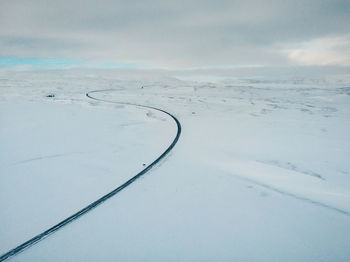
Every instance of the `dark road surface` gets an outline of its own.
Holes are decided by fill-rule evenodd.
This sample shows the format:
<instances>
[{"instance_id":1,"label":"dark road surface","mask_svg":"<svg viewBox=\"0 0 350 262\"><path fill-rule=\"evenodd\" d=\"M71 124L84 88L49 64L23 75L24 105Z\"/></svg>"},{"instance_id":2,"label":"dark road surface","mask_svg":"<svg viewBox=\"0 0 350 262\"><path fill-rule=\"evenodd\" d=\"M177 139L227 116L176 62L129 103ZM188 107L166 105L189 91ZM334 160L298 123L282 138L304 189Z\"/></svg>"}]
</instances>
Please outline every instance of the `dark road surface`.
<instances>
[{"instance_id":1,"label":"dark road surface","mask_svg":"<svg viewBox=\"0 0 350 262\"><path fill-rule=\"evenodd\" d=\"M7 252L0 256L0 261L4 261L17 254L21 252L25 249L35 244L51 234L82 216L113 196L134 182L146 173L153 167L163 159L173 148L178 141L181 133L181 124L175 116L168 112L164 110L154 107L142 105L135 104L126 102L119 102L111 101L95 98L90 94L99 92L114 91L111 89L107 90L100 90L92 91L86 94L87 97L94 100L112 103L128 105L159 111L168 116L176 123L177 127L177 132L175 137L169 147L156 159L149 165L145 167L142 171L137 174L124 183L105 195L90 204L79 211L43 232L37 235L29 240Z\"/></svg>"}]
</instances>

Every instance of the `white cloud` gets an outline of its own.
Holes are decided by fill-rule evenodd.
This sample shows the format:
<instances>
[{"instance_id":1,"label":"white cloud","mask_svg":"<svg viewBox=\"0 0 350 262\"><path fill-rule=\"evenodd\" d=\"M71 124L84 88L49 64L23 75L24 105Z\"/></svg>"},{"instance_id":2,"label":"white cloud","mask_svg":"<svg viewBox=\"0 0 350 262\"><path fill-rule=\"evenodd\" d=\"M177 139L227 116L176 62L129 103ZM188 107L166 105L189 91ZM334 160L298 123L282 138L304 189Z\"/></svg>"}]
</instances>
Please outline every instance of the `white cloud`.
<instances>
[{"instance_id":1,"label":"white cloud","mask_svg":"<svg viewBox=\"0 0 350 262\"><path fill-rule=\"evenodd\" d=\"M297 44L293 47L282 51L286 53L290 61L295 64L302 65L337 65L350 66L350 35L346 35L344 36L330 37L326 37L315 39Z\"/></svg>"}]
</instances>

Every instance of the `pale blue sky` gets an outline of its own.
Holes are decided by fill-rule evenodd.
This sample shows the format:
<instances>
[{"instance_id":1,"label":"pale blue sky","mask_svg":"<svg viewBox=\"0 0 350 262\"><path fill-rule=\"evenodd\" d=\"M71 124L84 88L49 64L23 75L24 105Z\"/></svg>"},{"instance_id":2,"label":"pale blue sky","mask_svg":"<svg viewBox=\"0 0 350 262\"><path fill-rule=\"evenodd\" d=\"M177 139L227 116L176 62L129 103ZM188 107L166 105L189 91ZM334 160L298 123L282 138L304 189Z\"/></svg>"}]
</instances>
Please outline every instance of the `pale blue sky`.
<instances>
[{"instance_id":1,"label":"pale blue sky","mask_svg":"<svg viewBox=\"0 0 350 262\"><path fill-rule=\"evenodd\" d=\"M53 59L45 58L32 58L10 57L0 57L0 67L11 67L26 66L30 66L38 68L60 69L81 68L149 68L149 66L144 64L128 63L105 61L76 60L66 59L61 58L61 59L57 58Z\"/></svg>"}]
</instances>

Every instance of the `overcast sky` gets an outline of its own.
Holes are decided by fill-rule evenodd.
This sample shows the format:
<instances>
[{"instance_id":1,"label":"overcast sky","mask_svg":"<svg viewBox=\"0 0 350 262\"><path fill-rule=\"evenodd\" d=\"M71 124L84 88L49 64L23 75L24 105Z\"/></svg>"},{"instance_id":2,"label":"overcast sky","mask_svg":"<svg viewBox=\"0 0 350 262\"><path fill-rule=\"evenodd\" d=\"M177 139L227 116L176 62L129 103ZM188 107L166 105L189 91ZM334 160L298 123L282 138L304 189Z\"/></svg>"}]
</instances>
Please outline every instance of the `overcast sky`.
<instances>
[{"instance_id":1,"label":"overcast sky","mask_svg":"<svg viewBox=\"0 0 350 262\"><path fill-rule=\"evenodd\" d=\"M23 0L0 0L0 58L9 57L40 59L55 59L99 62L124 63L166 68L265 65L350 65L350 0L304 0L286 1L269 0L260 1L256 0L198 1L189 0L185 1L145 0L140 1L124 0L61 0L57 1Z\"/></svg>"}]
</instances>

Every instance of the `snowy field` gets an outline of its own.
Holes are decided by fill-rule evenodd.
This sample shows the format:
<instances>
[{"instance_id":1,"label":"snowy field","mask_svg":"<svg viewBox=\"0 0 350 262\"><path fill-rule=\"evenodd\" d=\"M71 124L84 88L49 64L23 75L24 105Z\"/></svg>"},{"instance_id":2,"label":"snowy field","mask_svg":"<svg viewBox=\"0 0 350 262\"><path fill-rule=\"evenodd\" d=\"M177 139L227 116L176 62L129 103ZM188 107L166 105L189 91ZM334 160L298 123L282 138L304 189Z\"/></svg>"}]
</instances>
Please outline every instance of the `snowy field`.
<instances>
[{"instance_id":1,"label":"snowy field","mask_svg":"<svg viewBox=\"0 0 350 262\"><path fill-rule=\"evenodd\" d=\"M107 90L92 94L97 98L111 101L133 103L161 108L175 115L182 124L182 133L178 143L165 160L140 179L95 209L11 259L15 261L316 261L350 261L350 75L295 78L186 76L172 72L84 71L68 71L0 72L0 211L0 254L4 253L59 222L120 185L140 171L160 155L169 145L176 134L176 125L170 117L156 111L89 99L84 93L94 90Z\"/></svg>"}]
</instances>

